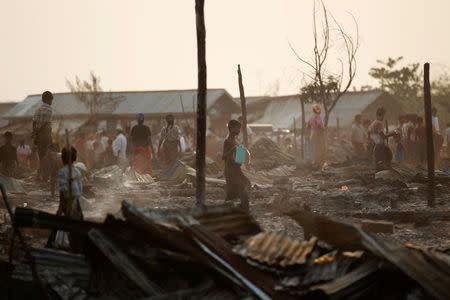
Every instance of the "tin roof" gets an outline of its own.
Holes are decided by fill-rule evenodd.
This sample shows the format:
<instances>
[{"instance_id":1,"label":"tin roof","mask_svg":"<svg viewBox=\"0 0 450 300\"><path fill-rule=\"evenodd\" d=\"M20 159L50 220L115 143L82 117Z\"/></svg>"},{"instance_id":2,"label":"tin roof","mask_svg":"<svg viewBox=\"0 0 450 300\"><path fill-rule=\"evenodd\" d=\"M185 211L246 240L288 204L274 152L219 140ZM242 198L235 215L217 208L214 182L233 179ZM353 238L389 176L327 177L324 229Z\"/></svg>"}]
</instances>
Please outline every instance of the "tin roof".
<instances>
[{"instance_id":1,"label":"tin roof","mask_svg":"<svg viewBox=\"0 0 450 300\"><path fill-rule=\"evenodd\" d=\"M290 95L280 97L262 98L252 101L248 108L249 114L254 116L256 119L251 119L251 123L268 123L273 124L275 128L293 128L293 119L295 118L299 128L301 121L301 105L298 95ZM355 115L359 114L382 96L386 94L382 91L369 91L365 92L348 92L342 96L331 113L329 119L329 126L336 126L338 116L340 120L340 126L344 127L352 124ZM312 104L309 103L305 105L305 117L307 121L312 114Z\"/></svg>"},{"instance_id":2,"label":"tin roof","mask_svg":"<svg viewBox=\"0 0 450 300\"><path fill-rule=\"evenodd\" d=\"M142 91L120 92L105 92L104 95L111 95L118 103L114 109L106 105L100 109L99 114L106 114L116 116L133 116L139 113L143 113L147 115L161 115L169 113L176 114L191 113L195 111L196 107L197 90L169 90L165 91ZM82 103L78 99L73 93L55 93L53 103L53 114L55 118L69 116L89 116L89 109ZM234 111L239 108L229 93L224 89L209 89L207 93L207 108L211 113L228 112ZM3 116L8 119L31 118L39 105L41 105L41 95L29 95Z\"/></svg>"}]
</instances>

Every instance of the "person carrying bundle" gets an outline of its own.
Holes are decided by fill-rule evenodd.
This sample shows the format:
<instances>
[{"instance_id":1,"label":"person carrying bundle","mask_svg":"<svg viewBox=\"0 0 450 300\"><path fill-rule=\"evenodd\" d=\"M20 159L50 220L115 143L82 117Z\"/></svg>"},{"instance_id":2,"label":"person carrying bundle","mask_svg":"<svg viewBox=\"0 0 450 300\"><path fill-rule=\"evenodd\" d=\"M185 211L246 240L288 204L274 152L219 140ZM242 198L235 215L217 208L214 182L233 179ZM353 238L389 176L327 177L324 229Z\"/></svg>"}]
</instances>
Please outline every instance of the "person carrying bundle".
<instances>
[{"instance_id":1,"label":"person carrying bundle","mask_svg":"<svg viewBox=\"0 0 450 300\"><path fill-rule=\"evenodd\" d=\"M241 130L241 123L236 120L231 120L228 124L229 134L227 138L224 142L223 153L223 160L225 161L225 165L226 193L226 200L232 200L238 198L241 200L241 207L247 211L249 208L249 201L251 185L250 180L242 173L241 166L243 162L240 158L240 152L245 151L245 148L239 146L237 139Z\"/></svg>"}]
</instances>

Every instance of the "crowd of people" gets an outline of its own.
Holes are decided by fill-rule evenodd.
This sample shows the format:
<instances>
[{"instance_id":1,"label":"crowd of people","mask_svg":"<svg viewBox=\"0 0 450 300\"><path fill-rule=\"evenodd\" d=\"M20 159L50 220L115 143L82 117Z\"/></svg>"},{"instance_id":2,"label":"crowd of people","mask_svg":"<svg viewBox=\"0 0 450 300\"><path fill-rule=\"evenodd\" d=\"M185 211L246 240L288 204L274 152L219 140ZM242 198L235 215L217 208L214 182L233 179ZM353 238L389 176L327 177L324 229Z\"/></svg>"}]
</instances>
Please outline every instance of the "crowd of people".
<instances>
[{"instance_id":1,"label":"crowd of people","mask_svg":"<svg viewBox=\"0 0 450 300\"><path fill-rule=\"evenodd\" d=\"M137 114L136 118L137 124L129 130L125 130L118 124L114 135L109 135L104 129L90 134L79 132L74 140L72 153L90 169L98 169L117 164L123 171L130 166L138 173L153 175L152 159L158 159L165 168L170 168L179 159L182 152L194 149L194 137L189 127L185 126L182 132L176 124L173 115L166 115L166 123L158 135L153 135L149 126L144 124L144 114ZM362 120L361 115L356 115L351 130L350 138L356 157L373 160L377 171L390 167L393 158L401 164L410 164L416 166L425 166L426 158L426 130L423 118L415 114L403 115L399 117L398 124L394 130L388 130L384 121L386 110L380 107L376 112L375 120ZM60 146L65 144L62 139L59 144L53 141L51 132L53 95L49 91L42 93L42 105L36 110L33 118L32 145L27 145L22 138L17 147L13 145L13 135L10 131L3 134L4 141L0 149L0 173L5 176L14 177L17 170L38 170L39 178L45 182L50 182L52 196L55 196L57 182L59 193L64 188L63 181L68 175L64 170L68 160L66 147L61 151ZM228 134L215 134L210 128L206 133L206 156L214 160L224 160L227 199L240 198L243 207L248 208L249 187L250 183L241 170L241 163L236 162L236 150L243 142L242 118L228 122ZM316 104L312 108L313 113L304 130L305 144L305 157L320 166L325 162L327 148L326 143L331 131L326 129L321 114L321 106ZM436 165L439 166L440 152L444 139L440 132L437 110L433 107L432 114L433 137ZM282 138L280 134L273 134L269 137L287 152L296 155L293 145L296 141L288 137ZM248 125L246 129L250 141L256 137ZM450 123L445 131L447 145L450 141ZM74 195L78 195L79 191L74 191ZM74 173L74 177L78 178L78 174Z\"/></svg>"}]
</instances>

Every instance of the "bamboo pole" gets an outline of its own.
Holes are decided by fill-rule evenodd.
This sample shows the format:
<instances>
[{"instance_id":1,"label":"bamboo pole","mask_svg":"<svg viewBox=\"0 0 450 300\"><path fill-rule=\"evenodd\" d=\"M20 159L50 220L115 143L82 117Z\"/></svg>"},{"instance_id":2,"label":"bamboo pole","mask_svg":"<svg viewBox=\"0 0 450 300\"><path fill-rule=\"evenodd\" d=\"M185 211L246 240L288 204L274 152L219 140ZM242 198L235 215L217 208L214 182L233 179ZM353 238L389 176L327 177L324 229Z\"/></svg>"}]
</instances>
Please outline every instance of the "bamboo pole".
<instances>
[{"instance_id":1,"label":"bamboo pole","mask_svg":"<svg viewBox=\"0 0 450 300\"><path fill-rule=\"evenodd\" d=\"M429 71L430 67L429 63L424 63L424 106L426 127L427 149L428 180L428 199L427 204L430 208L434 206L434 165L435 161L434 154L433 131L432 126L431 103L431 95L430 86Z\"/></svg>"},{"instance_id":2,"label":"bamboo pole","mask_svg":"<svg viewBox=\"0 0 450 300\"><path fill-rule=\"evenodd\" d=\"M72 216L72 204L73 200L72 189L72 182L73 178L72 173L72 150L70 142L69 134L68 129L65 129L66 137L67 148L68 158L68 203L66 209L65 214L68 218Z\"/></svg>"},{"instance_id":3,"label":"bamboo pole","mask_svg":"<svg viewBox=\"0 0 450 300\"><path fill-rule=\"evenodd\" d=\"M243 124L242 123L243 133L244 145L248 150L248 142L247 121L246 101L244 89L242 78L242 75L239 63L238 65L238 71L237 69L238 75L238 80L240 96L241 104L241 108Z\"/></svg>"},{"instance_id":4,"label":"bamboo pole","mask_svg":"<svg viewBox=\"0 0 450 300\"><path fill-rule=\"evenodd\" d=\"M206 117L206 104L207 82L206 52L205 41L206 33L204 15L204 0L195 0L196 23L197 43L198 78L197 109L197 136L196 159L196 200L198 206L204 206L205 200L205 153Z\"/></svg>"},{"instance_id":5,"label":"bamboo pole","mask_svg":"<svg viewBox=\"0 0 450 300\"><path fill-rule=\"evenodd\" d=\"M294 138L294 152L296 156L297 154L297 128L296 124L295 115L293 118L293 122Z\"/></svg>"},{"instance_id":6,"label":"bamboo pole","mask_svg":"<svg viewBox=\"0 0 450 300\"><path fill-rule=\"evenodd\" d=\"M305 157L305 132L306 128L305 113L304 100L300 97L302 116L302 123L301 142L301 158L304 159Z\"/></svg>"},{"instance_id":7,"label":"bamboo pole","mask_svg":"<svg viewBox=\"0 0 450 300\"><path fill-rule=\"evenodd\" d=\"M337 140L340 140L340 120L338 116L336 119L337 124L336 122L337 128Z\"/></svg>"},{"instance_id":8,"label":"bamboo pole","mask_svg":"<svg viewBox=\"0 0 450 300\"><path fill-rule=\"evenodd\" d=\"M179 98L182 110L183 115L185 112L185 111L182 99L182 95L180 93Z\"/></svg>"}]
</instances>

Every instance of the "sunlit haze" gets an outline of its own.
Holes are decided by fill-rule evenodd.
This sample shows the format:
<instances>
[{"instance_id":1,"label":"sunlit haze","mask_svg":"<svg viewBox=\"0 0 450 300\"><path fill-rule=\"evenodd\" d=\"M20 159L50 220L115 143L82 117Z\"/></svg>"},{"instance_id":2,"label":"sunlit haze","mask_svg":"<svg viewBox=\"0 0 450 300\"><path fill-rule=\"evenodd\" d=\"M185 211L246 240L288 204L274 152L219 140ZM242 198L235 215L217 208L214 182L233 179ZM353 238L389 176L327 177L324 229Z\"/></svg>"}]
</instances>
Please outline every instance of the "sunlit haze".
<instances>
[{"instance_id":1,"label":"sunlit haze","mask_svg":"<svg viewBox=\"0 0 450 300\"><path fill-rule=\"evenodd\" d=\"M104 90L152 90L197 88L197 70L194 1L182 0L150 1L80 0L72 1L50 0L46 1L12 0L0 0L0 101L20 101L29 94L41 93L44 89L62 93L68 90L65 81L77 75L84 79L93 71L100 76ZM236 69L238 63L242 65L246 95L258 95L268 93L288 94L297 92L301 81L300 71L308 71L306 66L299 63L289 47L289 41L304 57L309 57L312 50L312 1L277 0L213 1L207 0L205 10L207 37L208 88L225 88L235 97L238 93ZM358 70L354 86L374 83L368 75L368 71L378 60L389 57L404 56L408 62L430 62L435 73L450 64L450 41L447 32L450 28L450 0L374 0L329 0L324 3L346 29L353 31L352 14L358 21L361 40L361 46L358 55ZM277 92L277 82L280 86Z\"/></svg>"}]
</instances>

